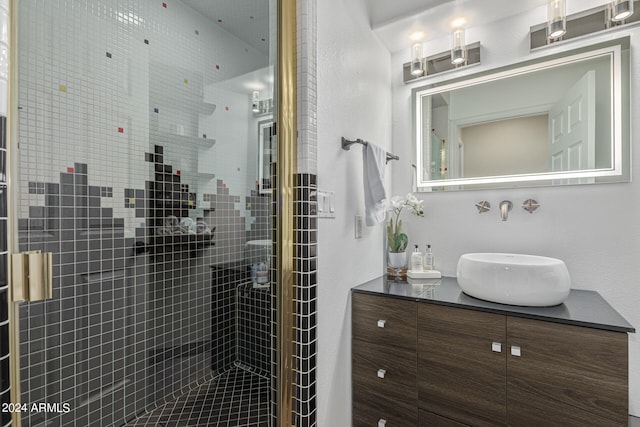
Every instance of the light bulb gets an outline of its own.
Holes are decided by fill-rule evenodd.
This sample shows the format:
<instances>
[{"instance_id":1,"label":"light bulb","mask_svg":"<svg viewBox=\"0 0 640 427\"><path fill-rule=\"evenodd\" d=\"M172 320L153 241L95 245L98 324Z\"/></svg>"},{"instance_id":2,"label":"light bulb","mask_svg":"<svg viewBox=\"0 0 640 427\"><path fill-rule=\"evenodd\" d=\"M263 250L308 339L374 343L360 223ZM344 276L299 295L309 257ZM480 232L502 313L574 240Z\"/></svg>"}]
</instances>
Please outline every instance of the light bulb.
<instances>
[{"instance_id":1,"label":"light bulb","mask_svg":"<svg viewBox=\"0 0 640 427\"><path fill-rule=\"evenodd\" d=\"M252 96L252 112L256 113L260 112L259 103L259 91L253 91Z\"/></svg>"},{"instance_id":2,"label":"light bulb","mask_svg":"<svg viewBox=\"0 0 640 427\"><path fill-rule=\"evenodd\" d=\"M548 7L547 33L549 39L557 39L566 33L566 7L565 0L549 0Z\"/></svg>"},{"instance_id":3,"label":"light bulb","mask_svg":"<svg viewBox=\"0 0 640 427\"><path fill-rule=\"evenodd\" d=\"M452 33L451 61L452 64L456 65L460 65L465 63L467 59L466 45L465 40L465 32L464 28L456 28Z\"/></svg>"},{"instance_id":4,"label":"light bulb","mask_svg":"<svg viewBox=\"0 0 640 427\"><path fill-rule=\"evenodd\" d=\"M414 76L419 76L423 74L422 55L423 47L421 42L417 42L412 45L411 68L411 74Z\"/></svg>"},{"instance_id":5,"label":"light bulb","mask_svg":"<svg viewBox=\"0 0 640 427\"><path fill-rule=\"evenodd\" d=\"M634 0L613 0L610 5L611 11L611 20L615 22L623 21L629 17L634 13Z\"/></svg>"}]
</instances>

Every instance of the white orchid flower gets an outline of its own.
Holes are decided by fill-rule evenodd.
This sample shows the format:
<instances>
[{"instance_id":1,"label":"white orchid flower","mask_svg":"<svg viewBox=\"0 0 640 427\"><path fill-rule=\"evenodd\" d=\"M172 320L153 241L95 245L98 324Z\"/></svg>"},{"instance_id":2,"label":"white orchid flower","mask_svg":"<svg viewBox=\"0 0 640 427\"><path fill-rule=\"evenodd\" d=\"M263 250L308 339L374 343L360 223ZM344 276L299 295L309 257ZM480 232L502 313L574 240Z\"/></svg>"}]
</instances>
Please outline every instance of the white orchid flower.
<instances>
[{"instance_id":1,"label":"white orchid flower","mask_svg":"<svg viewBox=\"0 0 640 427\"><path fill-rule=\"evenodd\" d=\"M400 209L402 208L404 203L404 199L402 197L398 196L395 196L391 198L391 204L393 209Z\"/></svg>"},{"instance_id":2,"label":"white orchid flower","mask_svg":"<svg viewBox=\"0 0 640 427\"><path fill-rule=\"evenodd\" d=\"M414 204L414 205L418 203L419 201L412 193L408 193L406 196L406 199L408 203Z\"/></svg>"}]
</instances>

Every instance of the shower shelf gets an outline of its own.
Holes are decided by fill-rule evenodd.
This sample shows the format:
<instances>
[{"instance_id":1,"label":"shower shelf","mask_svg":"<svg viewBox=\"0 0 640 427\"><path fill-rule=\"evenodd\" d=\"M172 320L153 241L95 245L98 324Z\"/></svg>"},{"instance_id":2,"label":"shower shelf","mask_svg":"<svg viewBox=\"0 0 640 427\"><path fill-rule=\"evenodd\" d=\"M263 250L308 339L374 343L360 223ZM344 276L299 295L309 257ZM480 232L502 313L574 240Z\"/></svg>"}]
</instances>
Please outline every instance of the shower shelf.
<instances>
[{"instance_id":1,"label":"shower shelf","mask_svg":"<svg viewBox=\"0 0 640 427\"><path fill-rule=\"evenodd\" d=\"M202 102L198 107L198 113L205 115L210 115L214 113L216 109L216 104L204 102Z\"/></svg>"},{"instance_id":2,"label":"shower shelf","mask_svg":"<svg viewBox=\"0 0 640 427\"><path fill-rule=\"evenodd\" d=\"M161 132L155 131L152 137L154 142L159 145L176 144L185 147L196 146L203 149L208 149L212 147L216 144L216 139L210 138L205 138L198 136L193 136L179 135L175 133Z\"/></svg>"},{"instance_id":3,"label":"shower shelf","mask_svg":"<svg viewBox=\"0 0 640 427\"><path fill-rule=\"evenodd\" d=\"M135 251L137 255L146 252L153 254L168 252L193 251L200 250L215 245L212 239L212 235L196 234L177 234L173 235L151 236L147 242L141 241L137 241Z\"/></svg>"},{"instance_id":4,"label":"shower shelf","mask_svg":"<svg viewBox=\"0 0 640 427\"><path fill-rule=\"evenodd\" d=\"M216 139L204 138L202 137L188 136L173 134L171 134L171 138L175 140L178 144L193 145L197 145L203 148L211 148L216 143Z\"/></svg>"},{"instance_id":5,"label":"shower shelf","mask_svg":"<svg viewBox=\"0 0 640 427\"><path fill-rule=\"evenodd\" d=\"M185 170L181 170L181 175L198 178L201 179L211 180L215 178L215 173L203 172L197 172Z\"/></svg>"}]
</instances>

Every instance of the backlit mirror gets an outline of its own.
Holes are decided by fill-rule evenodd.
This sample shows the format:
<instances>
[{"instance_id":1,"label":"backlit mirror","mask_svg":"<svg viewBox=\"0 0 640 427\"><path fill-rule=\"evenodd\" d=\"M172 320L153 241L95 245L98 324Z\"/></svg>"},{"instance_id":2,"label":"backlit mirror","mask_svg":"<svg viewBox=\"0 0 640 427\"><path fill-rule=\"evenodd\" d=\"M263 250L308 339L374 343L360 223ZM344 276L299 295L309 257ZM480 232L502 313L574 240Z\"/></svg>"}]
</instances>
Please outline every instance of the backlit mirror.
<instances>
[{"instance_id":1,"label":"backlit mirror","mask_svg":"<svg viewBox=\"0 0 640 427\"><path fill-rule=\"evenodd\" d=\"M419 87L413 90L416 184L419 191L514 187L538 185L555 185L629 181L629 37L521 63L446 82Z\"/></svg>"},{"instance_id":2,"label":"backlit mirror","mask_svg":"<svg viewBox=\"0 0 640 427\"><path fill-rule=\"evenodd\" d=\"M272 190L271 179L271 171L270 167L273 161L275 152L274 127L274 122L270 115L269 119L258 122L258 186L260 194L270 194Z\"/></svg>"}]
</instances>

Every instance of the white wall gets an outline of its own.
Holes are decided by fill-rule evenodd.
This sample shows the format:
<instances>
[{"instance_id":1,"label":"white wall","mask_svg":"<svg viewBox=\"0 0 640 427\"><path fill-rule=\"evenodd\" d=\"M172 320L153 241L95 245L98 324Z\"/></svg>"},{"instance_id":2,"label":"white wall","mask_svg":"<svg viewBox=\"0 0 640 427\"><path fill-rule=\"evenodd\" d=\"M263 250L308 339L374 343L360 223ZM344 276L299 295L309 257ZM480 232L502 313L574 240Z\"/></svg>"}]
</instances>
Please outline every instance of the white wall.
<instances>
[{"instance_id":1,"label":"white wall","mask_svg":"<svg viewBox=\"0 0 640 427\"><path fill-rule=\"evenodd\" d=\"M348 152L340 148L341 136L351 139L362 138L391 151L391 94L390 55L370 30L363 0L324 0L317 3L318 17L318 117L318 189L336 191L336 219L319 219L318 248L318 365L317 369L318 415L318 426L348 426L351 422L351 350L350 287L379 276L383 273L383 226L367 228L365 238L354 240L354 215L363 215L364 206L361 147L355 146ZM389 192L391 169L396 165L392 162L387 167L387 189Z\"/></svg>"},{"instance_id":2,"label":"white wall","mask_svg":"<svg viewBox=\"0 0 640 427\"><path fill-rule=\"evenodd\" d=\"M436 267L448 276L454 276L457 260L461 254L475 251L528 253L558 257L566 262L572 278L572 288L596 290L636 328L640 329L640 288L637 283L640 270L640 180L631 183L520 189L485 190L443 193L421 193L417 196L425 200L425 218L405 217L410 243L431 243L436 257ZM527 49L527 34L529 27L544 20L544 7L491 27L469 28L467 40L473 42L480 40L484 46L482 64L479 68L457 72L427 80L423 84L458 76L574 47L581 42L570 42L531 55ZM400 164L393 169L393 192L403 194L411 189L411 102L411 89L421 84L403 85L401 81L402 63L408 60L408 51L392 55L393 107L393 149L401 158ZM640 44L640 34L637 28L591 38L593 42L631 34L631 105L636 107L631 114L632 127L639 119L640 91L636 83L640 78L640 57L633 54ZM636 334L629 334L630 396L630 413L640 416L640 337ZM514 202L514 207L507 222L500 221L497 206L504 199ZM436 53L447 49L448 37L431 42L424 51ZM519 207L528 198L535 198L542 206L533 215ZM494 208L488 213L479 215L473 203L487 199ZM640 173L640 150L633 149L632 168L637 177ZM632 129L632 147L640 143L639 133ZM504 32L498 35L495 28L501 28Z\"/></svg>"},{"instance_id":3,"label":"white wall","mask_svg":"<svg viewBox=\"0 0 640 427\"><path fill-rule=\"evenodd\" d=\"M484 123L461 128L459 132L460 142L464 145L462 177L471 177L545 172L550 171L548 135L548 115L538 115L537 116L521 117L494 122Z\"/></svg>"}]
</instances>

